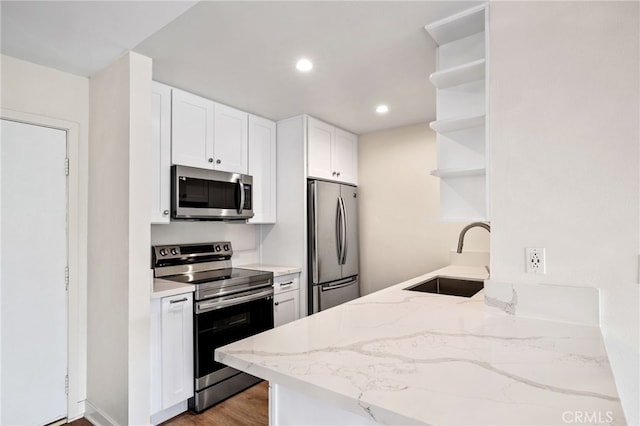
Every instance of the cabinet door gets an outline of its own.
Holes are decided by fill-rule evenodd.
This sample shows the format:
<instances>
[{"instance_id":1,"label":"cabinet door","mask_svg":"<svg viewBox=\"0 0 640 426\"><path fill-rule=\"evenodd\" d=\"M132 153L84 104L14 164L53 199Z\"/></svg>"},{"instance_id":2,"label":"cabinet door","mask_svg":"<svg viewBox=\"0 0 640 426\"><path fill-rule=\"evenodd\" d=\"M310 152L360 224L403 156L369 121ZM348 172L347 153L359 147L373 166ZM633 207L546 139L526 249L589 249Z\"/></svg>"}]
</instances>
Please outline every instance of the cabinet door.
<instances>
[{"instance_id":1,"label":"cabinet door","mask_svg":"<svg viewBox=\"0 0 640 426\"><path fill-rule=\"evenodd\" d=\"M172 93L172 164L174 164L211 169L213 160L214 123L214 103L207 99L173 88Z\"/></svg>"},{"instance_id":2,"label":"cabinet door","mask_svg":"<svg viewBox=\"0 0 640 426\"><path fill-rule=\"evenodd\" d=\"M300 310L299 303L299 290L294 290L274 295L274 327L277 327L295 320L299 319L300 315L299 314Z\"/></svg>"},{"instance_id":3,"label":"cabinet door","mask_svg":"<svg viewBox=\"0 0 640 426\"><path fill-rule=\"evenodd\" d=\"M249 158L248 173L253 176L253 206L254 216L248 223L276 223L276 123L250 114L249 119Z\"/></svg>"},{"instance_id":4,"label":"cabinet door","mask_svg":"<svg viewBox=\"0 0 640 426\"><path fill-rule=\"evenodd\" d=\"M162 410L162 350L161 346L162 338L161 334L162 312L161 299L152 299L150 305L150 345L151 349L150 360L150 372L151 400L150 413L154 414Z\"/></svg>"},{"instance_id":5,"label":"cabinet door","mask_svg":"<svg viewBox=\"0 0 640 426\"><path fill-rule=\"evenodd\" d=\"M170 204L171 128L171 87L155 82L153 82L152 87L152 192L151 223L157 224L170 222L169 212Z\"/></svg>"},{"instance_id":6,"label":"cabinet door","mask_svg":"<svg viewBox=\"0 0 640 426\"><path fill-rule=\"evenodd\" d=\"M164 410L193 396L194 387L193 372L193 312L192 293L162 298L161 352L162 356L162 404Z\"/></svg>"},{"instance_id":7,"label":"cabinet door","mask_svg":"<svg viewBox=\"0 0 640 426\"><path fill-rule=\"evenodd\" d=\"M357 136L353 134L340 129L336 129L334 148L332 151L333 158L332 163L337 174L337 178L342 182L354 184L357 184Z\"/></svg>"},{"instance_id":8,"label":"cabinet door","mask_svg":"<svg viewBox=\"0 0 640 426\"><path fill-rule=\"evenodd\" d=\"M332 163L332 152L335 135L335 128L332 126L308 116L307 124L308 126L308 149L307 153L308 163L308 176L318 178L336 180L336 172L333 168Z\"/></svg>"},{"instance_id":9,"label":"cabinet door","mask_svg":"<svg viewBox=\"0 0 640 426\"><path fill-rule=\"evenodd\" d=\"M247 174L248 170L248 113L223 105L215 103L214 144L214 169L229 172Z\"/></svg>"}]
</instances>

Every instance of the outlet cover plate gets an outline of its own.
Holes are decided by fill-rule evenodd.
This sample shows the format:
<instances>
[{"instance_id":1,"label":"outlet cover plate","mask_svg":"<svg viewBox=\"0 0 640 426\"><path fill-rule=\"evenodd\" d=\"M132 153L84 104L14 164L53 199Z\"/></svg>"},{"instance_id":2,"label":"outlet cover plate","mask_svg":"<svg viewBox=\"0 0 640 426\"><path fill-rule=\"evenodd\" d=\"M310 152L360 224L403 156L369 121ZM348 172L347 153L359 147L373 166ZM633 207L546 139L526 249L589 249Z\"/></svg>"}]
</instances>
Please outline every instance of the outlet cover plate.
<instances>
[{"instance_id":1,"label":"outlet cover plate","mask_svg":"<svg viewBox=\"0 0 640 426\"><path fill-rule=\"evenodd\" d=\"M525 248L525 269L526 273L537 274L546 274L545 248Z\"/></svg>"}]
</instances>

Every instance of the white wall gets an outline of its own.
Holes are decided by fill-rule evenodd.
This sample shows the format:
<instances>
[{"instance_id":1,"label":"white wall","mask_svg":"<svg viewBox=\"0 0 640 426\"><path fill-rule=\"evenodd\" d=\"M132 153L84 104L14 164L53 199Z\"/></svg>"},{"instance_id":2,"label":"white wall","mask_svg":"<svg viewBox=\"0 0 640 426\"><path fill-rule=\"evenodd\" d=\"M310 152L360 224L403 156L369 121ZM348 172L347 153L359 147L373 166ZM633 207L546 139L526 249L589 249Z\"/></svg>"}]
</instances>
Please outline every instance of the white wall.
<instances>
[{"instance_id":1,"label":"white wall","mask_svg":"<svg viewBox=\"0 0 640 426\"><path fill-rule=\"evenodd\" d=\"M89 173L88 316L88 366L87 401L94 410L114 424L148 424L150 396L149 383L149 306L151 285L149 266L150 228L150 206L151 108L151 59L129 52L113 64L90 79L90 128Z\"/></svg>"},{"instance_id":2,"label":"white wall","mask_svg":"<svg viewBox=\"0 0 640 426\"><path fill-rule=\"evenodd\" d=\"M497 2L491 4L490 26L492 226L491 246L492 280L503 282L595 287L600 289L601 326L629 425L640 423L639 400L638 264L639 242L639 27L638 2ZM546 247L547 275L528 275L524 273L524 247Z\"/></svg>"},{"instance_id":3,"label":"white wall","mask_svg":"<svg viewBox=\"0 0 640 426\"><path fill-rule=\"evenodd\" d=\"M9 110L13 111L12 116L29 117L27 121L45 123L60 120L77 124L77 142L75 148L70 144L70 163L72 168L69 182L70 202L75 198L75 205L70 205L70 263L75 258L75 264L71 264L69 294L69 367L70 385L68 418L73 419L83 415L86 392L86 291L87 285L86 258L87 236L87 191L88 179L87 166L89 123L89 82L87 78L72 75L3 55L0 56L1 90L0 105L4 112Z\"/></svg>"},{"instance_id":4,"label":"white wall","mask_svg":"<svg viewBox=\"0 0 640 426\"><path fill-rule=\"evenodd\" d=\"M439 180L428 173L436 167L436 136L426 123L362 135L359 139L359 220L361 288L364 295L448 265L451 250L456 250L459 232L466 224L439 221ZM484 229L474 228L466 234L464 251L489 251L489 235Z\"/></svg>"}]
</instances>

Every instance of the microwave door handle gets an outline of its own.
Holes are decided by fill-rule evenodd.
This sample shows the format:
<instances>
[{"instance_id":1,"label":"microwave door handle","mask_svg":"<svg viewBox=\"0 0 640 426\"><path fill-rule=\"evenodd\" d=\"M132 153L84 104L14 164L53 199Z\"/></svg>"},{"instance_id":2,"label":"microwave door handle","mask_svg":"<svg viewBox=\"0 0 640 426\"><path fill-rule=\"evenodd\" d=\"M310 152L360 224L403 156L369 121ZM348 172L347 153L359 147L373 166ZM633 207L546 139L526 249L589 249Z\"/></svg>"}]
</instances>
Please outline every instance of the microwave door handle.
<instances>
[{"instance_id":1,"label":"microwave door handle","mask_svg":"<svg viewBox=\"0 0 640 426\"><path fill-rule=\"evenodd\" d=\"M239 186L240 196L240 202L237 210L238 214L242 214L245 201L245 199L244 186L241 178L239 178L237 182L238 188Z\"/></svg>"}]
</instances>

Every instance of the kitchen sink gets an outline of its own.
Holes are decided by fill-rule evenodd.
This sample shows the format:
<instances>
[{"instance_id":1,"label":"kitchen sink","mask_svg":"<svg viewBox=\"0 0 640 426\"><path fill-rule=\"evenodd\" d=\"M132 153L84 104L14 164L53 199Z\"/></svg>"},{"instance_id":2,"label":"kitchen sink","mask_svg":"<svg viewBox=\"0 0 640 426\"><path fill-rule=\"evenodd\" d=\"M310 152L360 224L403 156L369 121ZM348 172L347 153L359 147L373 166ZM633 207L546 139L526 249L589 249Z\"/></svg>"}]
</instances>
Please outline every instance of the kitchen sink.
<instances>
[{"instance_id":1,"label":"kitchen sink","mask_svg":"<svg viewBox=\"0 0 640 426\"><path fill-rule=\"evenodd\" d=\"M404 289L406 290L449 295L453 296L470 297L482 290L484 286L483 281L454 278L440 277L435 277L428 280Z\"/></svg>"}]
</instances>

